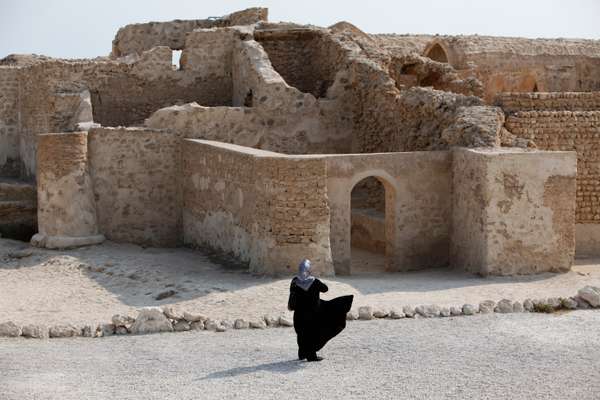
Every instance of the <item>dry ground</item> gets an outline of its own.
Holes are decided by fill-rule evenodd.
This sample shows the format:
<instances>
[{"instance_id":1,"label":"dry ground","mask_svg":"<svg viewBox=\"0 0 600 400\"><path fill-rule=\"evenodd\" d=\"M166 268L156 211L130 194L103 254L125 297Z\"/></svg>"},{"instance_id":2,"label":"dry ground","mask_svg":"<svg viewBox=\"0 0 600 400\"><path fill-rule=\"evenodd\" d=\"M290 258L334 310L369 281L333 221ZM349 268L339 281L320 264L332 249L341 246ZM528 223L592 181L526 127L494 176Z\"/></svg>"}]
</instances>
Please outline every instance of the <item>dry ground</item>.
<instances>
[{"instance_id":1,"label":"dry ground","mask_svg":"<svg viewBox=\"0 0 600 400\"><path fill-rule=\"evenodd\" d=\"M356 321L321 350L325 360L319 363L297 362L295 337L293 329L233 330L220 334L203 331L136 336L114 336L97 340L83 338L42 340L0 339L0 396L1 400L160 399L329 399L425 399L598 400L600 386L600 311L585 310L558 314L519 313L436 319Z\"/></svg>"},{"instance_id":2,"label":"dry ground","mask_svg":"<svg viewBox=\"0 0 600 400\"><path fill-rule=\"evenodd\" d=\"M82 324L108 322L112 315L132 313L140 307L172 304L186 310L203 313L213 318L257 318L267 314L285 313L290 277L276 278L251 275L232 260L219 259L209 253L183 248L170 249L141 247L133 245L110 243L67 251L54 251L30 248L27 243L0 238L0 322L10 320L20 324L33 323L53 324L66 323ZM574 295L578 289L588 284L600 286L600 260L578 260L572 272L564 274L544 274L536 276L484 278L448 269L439 269L406 273L364 273L356 276L324 278L331 290L323 298L329 298L345 294L355 294L355 308L362 305L390 307L425 304L454 305L506 298L517 300L536 298ZM363 271L368 269L371 261L375 270L379 261L364 254L356 254ZM170 290L176 293L162 300L156 300L157 295Z\"/></svg>"}]
</instances>

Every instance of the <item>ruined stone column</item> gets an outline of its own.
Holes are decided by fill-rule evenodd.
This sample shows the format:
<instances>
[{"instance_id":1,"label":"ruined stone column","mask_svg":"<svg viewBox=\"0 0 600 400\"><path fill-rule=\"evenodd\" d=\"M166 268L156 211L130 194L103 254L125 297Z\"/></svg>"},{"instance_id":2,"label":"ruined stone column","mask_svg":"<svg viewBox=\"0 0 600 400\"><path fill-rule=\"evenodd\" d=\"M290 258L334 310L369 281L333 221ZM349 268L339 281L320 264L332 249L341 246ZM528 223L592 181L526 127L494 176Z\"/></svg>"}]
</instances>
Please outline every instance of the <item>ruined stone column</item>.
<instances>
[{"instance_id":1,"label":"ruined stone column","mask_svg":"<svg viewBox=\"0 0 600 400\"><path fill-rule=\"evenodd\" d=\"M87 132L74 132L76 133L44 134L38 136L37 165L38 213L39 234L34 235L31 241L33 245L49 248L69 248L100 243L106 238L98 232L96 212L92 184L88 171L87 155Z\"/></svg>"}]
</instances>

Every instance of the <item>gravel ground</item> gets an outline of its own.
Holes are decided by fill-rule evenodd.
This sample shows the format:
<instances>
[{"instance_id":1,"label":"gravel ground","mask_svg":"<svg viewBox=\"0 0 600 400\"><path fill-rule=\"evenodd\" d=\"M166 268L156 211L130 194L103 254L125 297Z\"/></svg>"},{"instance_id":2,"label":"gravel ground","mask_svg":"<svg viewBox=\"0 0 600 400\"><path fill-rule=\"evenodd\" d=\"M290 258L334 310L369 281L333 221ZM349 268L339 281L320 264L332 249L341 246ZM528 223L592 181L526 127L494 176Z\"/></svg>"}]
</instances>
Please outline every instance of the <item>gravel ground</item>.
<instances>
[{"instance_id":1,"label":"gravel ground","mask_svg":"<svg viewBox=\"0 0 600 400\"><path fill-rule=\"evenodd\" d=\"M57 339L46 341L18 339L0 340L0 396L3 400L52 399L231 399L305 399L312 398L335 399L508 399L598 399L600 390L600 311L577 311L550 315L528 313L435 319L355 321L321 352L326 358L321 364L295 361L295 337L292 329L276 329L226 332L221 334L204 332L117 337L98 339Z\"/></svg>"},{"instance_id":2,"label":"gravel ground","mask_svg":"<svg viewBox=\"0 0 600 400\"><path fill-rule=\"evenodd\" d=\"M71 323L76 325L106 323L115 314L135 314L140 307L172 305L185 310L204 314L216 319L253 319L285 313L291 275L279 278L252 275L245 271L243 266L209 253L183 248L164 249L112 243L66 251L58 251L30 248L27 243L0 239L0 322L11 321L21 325L32 323L49 325ZM354 308L365 305L387 308L407 305L436 304L443 306L461 306L465 303L477 304L486 299L498 301L504 298L522 301L528 298L566 297L575 295L580 288L587 285L600 286L600 260L579 260L570 273L507 277L481 277L452 269L433 269L403 273L369 273L346 277L324 278L331 291L323 295L324 300L351 293L355 296ZM377 259L360 252L356 260L363 271L377 270ZM161 300L156 299L158 295L169 291L173 295Z\"/></svg>"}]
</instances>

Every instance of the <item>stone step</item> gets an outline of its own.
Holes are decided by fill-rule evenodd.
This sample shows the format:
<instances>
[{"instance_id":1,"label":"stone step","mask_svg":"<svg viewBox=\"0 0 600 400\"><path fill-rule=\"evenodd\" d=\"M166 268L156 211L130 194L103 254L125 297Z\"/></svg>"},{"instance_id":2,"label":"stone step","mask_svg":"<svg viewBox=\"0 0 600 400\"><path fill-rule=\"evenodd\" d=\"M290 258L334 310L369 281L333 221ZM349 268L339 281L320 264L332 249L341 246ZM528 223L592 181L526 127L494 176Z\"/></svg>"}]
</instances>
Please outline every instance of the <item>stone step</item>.
<instances>
[{"instance_id":1,"label":"stone step","mask_svg":"<svg viewBox=\"0 0 600 400\"><path fill-rule=\"evenodd\" d=\"M8 178L0 178L0 201L31 201L35 202L37 198L36 185L33 183L25 182Z\"/></svg>"}]
</instances>

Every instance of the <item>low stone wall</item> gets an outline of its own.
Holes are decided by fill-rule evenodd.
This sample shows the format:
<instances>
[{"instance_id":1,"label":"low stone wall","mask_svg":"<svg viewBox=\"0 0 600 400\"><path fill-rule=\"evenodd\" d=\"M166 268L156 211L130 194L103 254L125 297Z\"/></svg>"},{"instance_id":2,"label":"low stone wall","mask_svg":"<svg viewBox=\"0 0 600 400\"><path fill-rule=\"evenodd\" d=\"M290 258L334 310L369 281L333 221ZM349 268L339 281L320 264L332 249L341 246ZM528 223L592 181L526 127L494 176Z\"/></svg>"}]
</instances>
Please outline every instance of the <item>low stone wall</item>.
<instances>
[{"instance_id":1,"label":"low stone wall","mask_svg":"<svg viewBox=\"0 0 600 400\"><path fill-rule=\"evenodd\" d=\"M305 159L289 157L279 154L215 142L196 140L185 140L183 147L184 240L186 244L210 247L233 254L241 260L249 263L251 271L259 273L291 273L302 258L311 258L321 274L332 274L329 244L329 210L326 202L325 165L322 159Z\"/></svg>"}]
</instances>

